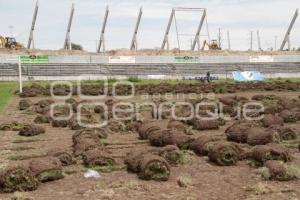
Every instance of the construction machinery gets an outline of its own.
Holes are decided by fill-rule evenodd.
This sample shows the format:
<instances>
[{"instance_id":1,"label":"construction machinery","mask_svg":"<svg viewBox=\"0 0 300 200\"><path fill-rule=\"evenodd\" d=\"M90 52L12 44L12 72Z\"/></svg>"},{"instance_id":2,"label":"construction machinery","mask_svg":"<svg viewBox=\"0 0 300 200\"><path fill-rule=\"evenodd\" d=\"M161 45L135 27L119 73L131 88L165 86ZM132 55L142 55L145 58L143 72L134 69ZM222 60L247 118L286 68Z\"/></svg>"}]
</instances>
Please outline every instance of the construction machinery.
<instances>
[{"instance_id":1,"label":"construction machinery","mask_svg":"<svg viewBox=\"0 0 300 200\"><path fill-rule=\"evenodd\" d=\"M17 49L24 48L22 44L18 43L14 37L6 37L0 36L0 50L1 48L12 49Z\"/></svg>"},{"instance_id":2,"label":"construction machinery","mask_svg":"<svg viewBox=\"0 0 300 200\"><path fill-rule=\"evenodd\" d=\"M211 42L206 42L208 41L204 40L202 48L202 50L204 50L206 46L210 49L208 50L221 50L221 49L217 41L218 40L211 40Z\"/></svg>"}]
</instances>

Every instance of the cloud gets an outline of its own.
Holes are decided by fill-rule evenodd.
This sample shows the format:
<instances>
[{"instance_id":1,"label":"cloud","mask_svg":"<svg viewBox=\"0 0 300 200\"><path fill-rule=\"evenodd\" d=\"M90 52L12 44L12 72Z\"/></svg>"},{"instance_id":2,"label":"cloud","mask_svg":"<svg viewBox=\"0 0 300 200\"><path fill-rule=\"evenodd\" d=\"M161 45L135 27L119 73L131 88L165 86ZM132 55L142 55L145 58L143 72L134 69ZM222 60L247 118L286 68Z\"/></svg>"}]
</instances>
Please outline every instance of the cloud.
<instances>
[{"instance_id":1,"label":"cloud","mask_svg":"<svg viewBox=\"0 0 300 200\"><path fill-rule=\"evenodd\" d=\"M209 34L212 39L218 38L218 28L220 27L222 31L222 41L226 48L227 43L226 34L227 30L230 30L232 48L237 49L248 49L250 45L250 31L254 31L254 37L256 34L256 29L260 31L263 48L268 48L275 45L275 36L279 37L277 46L282 40L296 7L300 7L300 0L294 0L181 0L132 0L128 1L120 0L40 0L40 10L36 26L35 37L35 43L37 48L48 49L57 49L61 48L64 40L71 4L75 3L75 13L71 36L72 41L83 45L86 50L95 51L97 41L99 36L106 5L110 5L110 13L106 36L106 45L108 49L120 48L129 48L130 41L132 37L133 31L135 25L139 7L143 6L143 17L138 37L140 48L151 48L160 46L172 7L203 7L207 8ZM7 35L10 34L8 26L13 25L13 30L18 40L25 44L27 42L35 1L33 0L0 0L0 16L3 20L1 34ZM176 15L180 34L186 34L190 36L180 35L180 42L182 47L189 48L192 36L196 31L202 13L185 13L181 12ZM300 42L299 34L300 30L300 19L298 19L292 34L291 40L294 47L300 47ZM177 41L174 23L170 35L171 47L177 47ZM208 33L206 29L202 30L203 39L207 38Z\"/></svg>"}]
</instances>

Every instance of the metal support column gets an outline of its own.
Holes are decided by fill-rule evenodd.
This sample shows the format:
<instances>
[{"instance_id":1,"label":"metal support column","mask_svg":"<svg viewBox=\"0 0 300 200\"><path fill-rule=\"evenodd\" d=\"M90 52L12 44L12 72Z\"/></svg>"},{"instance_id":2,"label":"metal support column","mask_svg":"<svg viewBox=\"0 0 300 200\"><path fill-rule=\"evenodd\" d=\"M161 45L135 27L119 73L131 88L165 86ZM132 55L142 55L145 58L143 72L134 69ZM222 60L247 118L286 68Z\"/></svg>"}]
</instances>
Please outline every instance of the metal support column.
<instances>
[{"instance_id":1,"label":"metal support column","mask_svg":"<svg viewBox=\"0 0 300 200\"><path fill-rule=\"evenodd\" d=\"M138 48L137 39L137 35L141 20L143 12L142 8L141 6L139 13L137 21L134 32L131 44L130 46L130 50L137 50Z\"/></svg>"},{"instance_id":2,"label":"metal support column","mask_svg":"<svg viewBox=\"0 0 300 200\"><path fill-rule=\"evenodd\" d=\"M34 39L34 35L35 25L36 21L39 8L39 3L37 0L33 16L32 24L31 26L30 33L28 41L27 47L29 50Z\"/></svg>"},{"instance_id":3,"label":"metal support column","mask_svg":"<svg viewBox=\"0 0 300 200\"><path fill-rule=\"evenodd\" d=\"M169 50L170 46L169 47L169 42L168 38L170 30L173 20L173 19L175 15L175 9L173 8L170 16L166 31L164 37L163 44L162 42L161 50L164 50L165 48L166 43L167 45L167 50Z\"/></svg>"},{"instance_id":4,"label":"metal support column","mask_svg":"<svg viewBox=\"0 0 300 200\"><path fill-rule=\"evenodd\" d=\"M66 49L71 50L71 44L70 33L73 19L75 8L74 9L74 4L73 2L71 9L69 20L67 28L67 31L65 40L63 48Z\"/></svg>"},{"instance_id":5,"label":"metal support column","mask_svg":"<svg viewBox=\"0 0 300 200\"><path fill-rule=\"evenodd\" d=\"M280 51L283 51L285 46L287 42L290 43L289 41L290 39L290 35L293 27L298 16L298 9L296 9L295 13L291 22L285 35L284 39L280 48ZM290 47L287 48L290 50Z\"/></svg>"},{"instance_id":6,"label":"metal support column","mask_svg":"<svg viewBox=\"0 0 300 200\"><path fill-rule=\"evenodd\" d=\"M102 26L100 38L97 50L97 53L100 53L101 51L101 47L102 49L102 51L105 52L105 31L108 18L109 12L109 8L107 5L106 10L103 23Z\"/></svg>"},{"instance_id":7,"label":"metal support column","mask_svg":"<svg viewBox=\"0 0 300 200\"><path fill-rule=\"evenodd\" d=\"M199 25L194 39L191 50L194 51L197 43L198 46L198 50L200 50L200 33L206 17L206 9L204 9Z\"/></svg>"}]
</instances>

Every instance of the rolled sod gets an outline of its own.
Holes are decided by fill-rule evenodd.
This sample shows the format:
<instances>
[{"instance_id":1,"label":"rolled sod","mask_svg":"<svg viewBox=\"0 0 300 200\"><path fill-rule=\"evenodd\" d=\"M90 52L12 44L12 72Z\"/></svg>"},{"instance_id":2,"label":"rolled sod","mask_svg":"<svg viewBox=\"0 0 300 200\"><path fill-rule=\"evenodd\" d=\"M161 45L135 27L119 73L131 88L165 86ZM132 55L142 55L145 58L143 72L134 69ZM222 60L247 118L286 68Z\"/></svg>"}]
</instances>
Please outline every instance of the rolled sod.
<instances>
[{"instance_id":1,"label":"rolled sod","mask_svg":"<svg viewBox=\"0 0 300 200\"><path fill-rule=\"evenodd\" d=\"M285 123L294 123L298 121L298 118L297 113L293 112L289 110L284 110L278 115L281 117L282 117Z\"/></svg>"},{"instance_id":2,"label":"rolled sod","mask_svg":"<svg viewBox=\"0 0 300 200\"><path fill-rule=\"evenodd\" d=\"M112 156L102 148L99 148L91 150L85 152L82 156L84 165L88 167L93 167L112 166L116 165L116 162Z\"/></svg>"},{"instance_id":3,"label":"rolled sod","mask_svg":"<svg viewBox=\"0 0 300 200\"><path fill-rule=\"evenodd\" d=\"M284 125L284 121L283 118L280 117L280 116L268 114L267 116L266 114L262 120L262 124L266 127L269 127L275 125L279 126L283 126Z\"/></svg>"},{"instance_id":4,"label":"rolled sod","mask_svg":"<svg viewBox=\"0 0 300 200\"><path fill-rule=\"evenodd\" d=\"M5 169L1 170L0 175L0 191L6 193L11 193L17 191L23 192L36 190L38 187L38 181L32 174L28 169L19 166L17 167L12 167Z\"/></svg>"},{"instance_id":5,"label":"rolled sod","mask_svg":"<svg viewBox=\"0 0 300 200\"><path fill-rule=\"evenodd\" d=\"M218 121L220 120L207 120L193 119L191 122L194 128L194 129L199 130L215 130L219 129L220 122Z\"/></svg>"},{"instance_id":6,"label":"rolled sod","mask_svg":"<svg viewBox=\"0 0 300 200\"><path fill-rule=\"evenodd\" d=\"M285 181L289 181L293 180L298 179L300 178L300 168L292 165L285 164L284 162L280 161L278 161L270 160L265 163L265 169L264 167L261 171L263 178L268 180Z\"/></svg>"},{"instance_id":7,"label":"rolled sod","mask_svg":"<svg viewBox=\"0 0 300 200\"><path fill-rule=\"evenodd\" d=\"M194 140L193 139L183 133L172 130L163 130L161 131L157 131L150 135L149 138L150 142L152 146L163 147L169 145L175 145L182 149L190 148L189 147L190 143Z\"/></svg>"},{"instance_id":8,"label":"rolled sod","mask_svg":"<svg viewBox=\"0 0 300 200\"><path fill-rule=\"evenodd\" d=\"M240 151L236 144L229 142L220 141L215 143L214 143L210 149L209 150L208 156L210 160L211 161L221 166L227 166L234 165L239 161L240 157Z\"/></svg>"},{"instance_id":9,"label":"rolled sod","mask_svg":"<svg viewBox=\"0 0 300 200\"><path fill-rule=\"evenodd\" d=\"M165 159L166 160L167 160L170 165L177 165L182 161L183 155L179 148L177 146L171 145L169 145L163 148L159 149L159 155Z\"/></svg>"},{"instance_id":10,"label":"rolled sod","mask_svg":"<svg viewBox=\"0 0 300 200\"><path fill-rule=\"evenodd\" d=\"M51 117L43 115L41 115L37 116L34 120L34 123L39 124L44 124L52 122L51 121Z\"/></svg>"},{"instance_id":11,"label":"rolled sod","mask_svg":"<svg viewBox=\"0 0 300 200\"><path fill-rule=\"evenodd\" d=\"M296 140L298 138L298 134L293 130L290 128L282 126L274 125L275 126L271 126L270 128L278 133L282 141L283 140Z\"/></svg>"},{"instance_id":12,"label":"rolled sod","mask_svg":"<svg viewBox=\"0 0 300 200\"><path fill-rule=\"evenodd\" d=\"M266 145L259 145L255 147L254 148L252 154L252 159L256 161L261 164L262 164L269 160L280 160L286 162L291 161L292 159L291 154L288 148L282 145L276 144L270 144Z\"/></svg>"},{"instance_id":13,"label":"rolled sod","mask_svg":"<svg viewBox=\"0 0 300 200\"><path fill-rule=\"evenodd\" d=\"M171 171L170 172L170 167L168 163L164 158L157 156L153 155L149 155L149 156L142 157L144 158L140 161L140 165L139 166L140 170L138 174L139 178L146 180L165 181L167 181L169 178Z\"/></svg>"},{"instance_id":14,"label":"rolled sod","mask_svg":"<svg viewBox=\"0 0 300 200\"><path fill-rule=\"evenodd\" d=\"M156 131L158 131L162 129L160 123L155 121L156 122L152 122L144 123L139 127L138 131L140 139L145 140L146 138L147 140L149 136Z\"/></svg>"},{"instance_id":15,"label":"rolled sod","mask_svg":"<svg viewBox=\"0 0 300 200\"><path fill-rule=\"evenodd\" d=\"M26 125L19 131L19 135L22 136L24 136L29 137L39 135L45 133L45 129L42 127L34 125Z\"/></svg>"},{"instance_id":16,"label":"rolled sod","mask_svg":"<svg viewBox=\"0 0 300 200\"><path fill-rule=\"evenodd\" d=\"M167 129L179 131L185 133L187 132L187 126L183 123L179 121L174 120L170 120L168 124Z\"/></svg>"},{"instance_id":17,"label":"rolled sod","mask_svg":"<svg viewBox=\"0 0 300 200\"><path fill-rule=\"evenodd\" d=\"M202 135L193 141L190 146L190 149L194 151L197 155L202 156L207 156L210 148L214 142L221 140L217 138L209 135Z\"/></svg>"},{"instance_id":18,"label":"rolled sod","mask_svg":"<svg viewBox=\"0 0 300 200\"><path fill-rule=\"evenodd\" d=\"M239 143L246 143L247 141L247 130L254 126L254 124L253 123L245 122L238 122L234 124L226 129L225 133L227 137L227 140Z\"/></svg>"},{"instance_id":19,"label":"rolled sod","mask_svg":"<svg viewBox=\"0 0 300 200\"><path fill-rule=\"evenodd\" d=\"M68 166L76 163L76 162L73 158L72 154L66 151L62 150L51 150L53 151L49 151L47 155L50 156L51 156L55 157L59 159L63 167L64 166Z\"/></svg>"},{"instance_id":20,"label":"rolled sod","mask_svg":"<svg viewBox=\"0 0 300 200\"><path fill-rule=\"evenodd\" d=\"M24 99L20 101L19 104L19 110L27 110L29 108L31 108L29 107L33 104L32 103L29 99Z\"/></svg>"},{"instance_id":21,"label":"rolled sod","mask_svg":"<svg viewBox=\"0 0 300 200\"><path fill-rule=\"evenodd\" d=\"M254 146L257 145L263 145L274 142L278 142L281 140L279 134L272 130L258 127L251 127L253 128L249 128L246 132L247 136L247 144Z\"/></svg>"},{"instance_id":22,"label":"rolled sod","mask_svg":"<svg viewBox=\"0 0 300 200\"><path fill-rule=\"evenodd\" d=\"M64 177L62 173L62 169L60 161L57 158L53 157L42 157L44 158L40 158L34 159L32 160L29 165L30 169L38 180L41 182L46 182L53 181L64 178Z\"/></svg>"}]
</instances>

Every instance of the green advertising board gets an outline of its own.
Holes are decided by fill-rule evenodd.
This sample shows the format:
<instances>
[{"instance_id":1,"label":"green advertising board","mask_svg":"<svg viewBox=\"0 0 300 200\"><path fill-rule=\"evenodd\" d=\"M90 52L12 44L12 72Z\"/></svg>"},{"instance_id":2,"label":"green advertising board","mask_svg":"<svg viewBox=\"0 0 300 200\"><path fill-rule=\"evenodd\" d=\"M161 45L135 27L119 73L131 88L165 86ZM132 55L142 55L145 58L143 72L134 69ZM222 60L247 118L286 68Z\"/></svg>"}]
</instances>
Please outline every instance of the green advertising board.
<instances>
[{"instance_id":1,"label":"green advertising board","mask_svg":"<svg viewBox=\"0 0 300 200\"><path fill-rule=\"evenodd\" d=\"M192 57L188 56L177 56L173 59L175 59L175 63L199 63L200 60L199 57L193 56Z\"/></svg>"},{"instance_id":2,"label":"green advertising board","mask_svg":"<svg viewBox=\"0 0 300 200\"><path fill-rule=\"evenodd\" d=\"M21 58L21 63L26 64L42 63L48 63L49 61L48 56L42 55L44 56L23 56L19 57Z\"/></svg>"}]
</instances>

